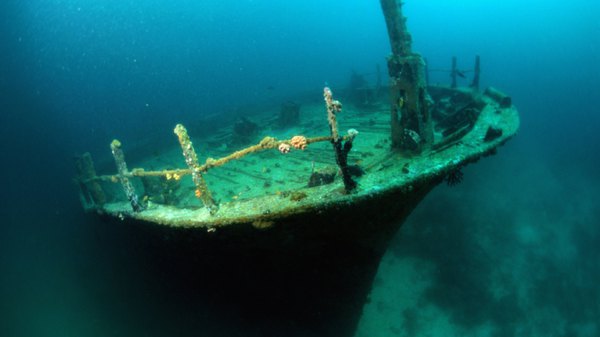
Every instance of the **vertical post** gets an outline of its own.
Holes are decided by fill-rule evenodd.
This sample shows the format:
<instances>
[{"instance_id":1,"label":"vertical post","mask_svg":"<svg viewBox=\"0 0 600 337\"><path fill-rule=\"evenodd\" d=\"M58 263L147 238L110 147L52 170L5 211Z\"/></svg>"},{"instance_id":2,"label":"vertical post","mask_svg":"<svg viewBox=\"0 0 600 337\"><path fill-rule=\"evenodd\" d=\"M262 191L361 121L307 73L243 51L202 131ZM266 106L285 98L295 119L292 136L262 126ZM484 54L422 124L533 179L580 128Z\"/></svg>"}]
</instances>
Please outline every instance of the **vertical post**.
<instances>
[{"instance_id":1,"label":"vertical post","mask_svg":"<svg viewBox=\"0 0 600 337\"><path fill-rule=\"evenodd\" d=\"M470 86L471 87L478 91L479 90L480 72L480 57L481 56L477 55L475 61L474 75L473 80Z\"/></svg>"},{"instance_id":2,"label":"vertical post","mask_svg":"<svg viewBox=\"0 0 600 337\"><path fill-rule=\"evenodd\" d=\"M76 168L78 175L78 179L82 196L88 204L97 205L102 206L106 201L106 197L101 185L94 179L97 177L95 167L90 153L86 152L76 160Z\"/></svg>"},{"instance_id":3,"label":"vertical post","mask_svg":"<svg viewBox=\"0 0 600 337\"><path fill-rule=\"evenodd\" d=\"M335 154L336 162L340 168L345 189L346 192L350 192L356 188L357 184L351 177L350 170L347 164L347 156L352 147L353 140L357 133L355 130L351 132L349 130L349 136L345 143L342 142L342 137L339 136L336 115L338 113L342 111L342 104L338 101L333 99L332 92L329 87L324 87L324 98L326 106L329 125L332 137L332 142Z\"/></svg>"},{"instance_id":4,"label":"vertical post","mask_svg":"<svg viewBox=\"0 0 600 337\"><path fill-rule=\"evenodd\" d=\"M429 85L430 81L429 80L429 73L428 62L426 58L424 58L425 68L425 80L427 85Z\"/></svg>"},{"instance_id":5,"label":"vertical post","mask_svg":"<svg viewBox=\"0 0 600 337\"><path fill-rule=\"evenodd\" d=\"M450 75L451 77L451 88L456 88L457 86L457 77L458 73L457 66L457 59L456 57L452 57L452 66Z\"/></svg>"},{"instance_id":6,"label":"vertical post","mask_svg":"<svg viewBox=\"0 0 600 337\"><path fill-rule=\"evenodd\" d=\"M420 55L411 51L412 38L406 27L406 19L402 13L402 3L398 0L380 0L386 23L392 51L392 55L388 57L388 70L391 81L390 89L391 105L391 128L392 148L399 150L407 154L417 154L430 147L433 143L433 128L429 106L430 99L427 90L427 85L425 71L425 63Z\"/></svg>"},{"instance_id":7,"label":"vertical post","mask_svg":"<svg viewBox=\"0 0 600 337\"><path fill-rule=\"evenodd\" d=\"M412 54L411 45L412 47L412 38L406 26L406 19L402 13L402 3L395 0L380 0L382 8L385 18L390 42L393 55L402 55L404 56Z\"/></svg>"},{"instance_id":8,"label":"vertical post","mask_svg":"<svg viewBox=\"0 0 600 337\"><path fill-rule=\"evenodd\" d=\"M178 137L186 163L192 172L192 178L196 188L195 194L209 210L210 214L214 214L218 211L218 206L215 202L208 188L201 171L196 152L190 139L186 129L183 125L177 124L174 130L174 132Z\"/></svg>"},{"instance_id":9,"label":"vertical post","mask_svg":"<svg viewBox=\"0 0 600 337\"><path fill-rule=\"evenodd\" d=\"M129 172L128 171L123 151L122 150L120 141L114 139L110 145L112 154L114 158L117 168L120 182L127 197L131 205L134 212L140 212L146 208L141 204L133 186L129 180L127 176Z\"/></svg>"},{"instance_id":10,"label":"vertical post","mask_svg":"<svg viewBox=\"0 0 600 337\"><path fill-rule=\"evenodd\" d=\"M380 66L378 63L376 66L376 80L375 93L376 97L379 97L382 86L382 78Z\"/></svg>"}]
</instances>

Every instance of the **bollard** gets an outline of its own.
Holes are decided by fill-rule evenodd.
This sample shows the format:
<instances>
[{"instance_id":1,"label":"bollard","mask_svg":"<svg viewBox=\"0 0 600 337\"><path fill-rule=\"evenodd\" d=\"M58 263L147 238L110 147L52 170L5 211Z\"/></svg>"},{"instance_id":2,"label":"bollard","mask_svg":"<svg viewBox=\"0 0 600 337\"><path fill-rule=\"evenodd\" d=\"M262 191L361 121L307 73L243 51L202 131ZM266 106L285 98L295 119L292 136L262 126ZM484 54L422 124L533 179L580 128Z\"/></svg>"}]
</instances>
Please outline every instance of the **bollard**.
<instances>
[{"instance_id":1,"label":"bollard","mask_svg":"<svg viewBox=\"0 0 600 337\"><path fill-rule=\"evenodd\" d=\"M140 212L146 208L141 204L133 186L129 180L127 176L129 174L125 160L120 141L115 139L110 143L111 150L117 167L118 173L118 178L129 201L131 205L134 212Z\"/></svg>"}]
</instances>

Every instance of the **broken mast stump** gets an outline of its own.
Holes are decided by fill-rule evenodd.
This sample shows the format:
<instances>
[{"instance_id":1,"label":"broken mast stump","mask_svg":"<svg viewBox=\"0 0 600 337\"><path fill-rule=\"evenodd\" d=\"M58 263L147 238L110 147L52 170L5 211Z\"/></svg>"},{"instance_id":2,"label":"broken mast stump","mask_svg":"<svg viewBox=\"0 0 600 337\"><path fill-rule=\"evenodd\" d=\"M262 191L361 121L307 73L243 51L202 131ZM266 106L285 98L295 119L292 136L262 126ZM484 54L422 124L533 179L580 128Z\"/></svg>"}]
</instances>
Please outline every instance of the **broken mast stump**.
<instances>
[{"instance_id":1,"label":"broken mast stump","mask_svg":"<svg viewBox=\"0 0 600 337\"><path fill-rule=\"evenodd\" d=\"M406 27L406 19L402 13L402 3L396 0L380 0L385 18L392 51L392 55L388 57L388 70L391 81L390 87L391 107L391 128L392 148L396 149L407 154L417 154L432 147L433 142L433 129L429 101L425 71L425 63L421 55L411 50L412 38Z\"/></svg>"},{"instance_id":2,"label":"broken mast stump","mask_svg":"<svg viewBox=\"0 0 600 337\"><path fill-rule=\"evenodd\" d=\"M210 214L214 214L218 211L218 206L214 200L208 188L205 180L202 174L201 166L198 161L197 155L186 129L182 124L177 124L174 130L174 132L178 137L186 163L192 172L192 179L196 187L195 195L199 198L208 209Z\"/></svg>"},{"instance_id":3,"label":"broken mast stump","mask_svg":"<svg viewBox=\"0 0 600 337\"><path fill-rule=\"evenodd\" d=\"M117 167L118 173L118 178L129 201L131 205L134 212L140 212L146 208L140 203L134 187L128 178L129 173L127 167L122 149L121 148L121 142L115 139L110 144L112 154L114 158Z\"/></svg>"},{"instance_id":4,"label":"broken mast stump","mask_svg":"<svg viewBox=\"0 0 600 337\"><path fill-rule=\"evenodd\" d=\"M86 152L81 157L77 158L76 167L81 193L86 202L90 203L96 206L103 206L106 202L106 196L101 186L96 179L97 177L95 167L90 153Z\"/></svg>"},{"instance_id":5,"label":"broken mast stump","mask_svg":"<svg viewBox=\"0 0 600 337\"><path fill-rule=\"evenodd\" d=\"M450 72L451 80L451 88L456 88L457 86L457 78L458 74L457 63L457 59L456 57L452 57L451 74Z\"/></svg>"},{"instance_id":6,"label":"broken mast stump","mask_svg":"<svg viewBox=\"0 0 600 337\"><path fill-rule=\"evenodd\" d=\"M475 61L474 73L473 80L470 86L472 88L476 90L479 90L480 74L480 57L481 56L477 55Z\"/></svg>"}]
</instances>

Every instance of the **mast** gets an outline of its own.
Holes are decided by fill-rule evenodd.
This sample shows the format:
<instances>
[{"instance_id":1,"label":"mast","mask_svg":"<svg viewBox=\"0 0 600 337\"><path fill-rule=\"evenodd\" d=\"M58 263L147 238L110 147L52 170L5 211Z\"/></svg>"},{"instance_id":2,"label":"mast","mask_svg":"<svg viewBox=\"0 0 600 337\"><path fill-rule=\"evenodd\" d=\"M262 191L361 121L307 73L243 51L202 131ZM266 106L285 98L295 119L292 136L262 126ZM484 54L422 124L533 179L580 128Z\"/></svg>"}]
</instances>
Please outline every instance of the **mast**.
<instances>
[{"instance_id":1,"label":"mast","mask_svg":"<svg viewBox=\"0 0 600 337\"><path fill-rule=\"evenodd\" d=\"M388 57L388 70L390 78L391 116L391 128L392 148L406 154L418 154L431 147L433 143L433 130L429 105L430 98L427 92L427 86L425 70L425 63L421 55L412 51L412 38L406 26L406 19L402 12L402 2L397 0L380 0L386 23L392 51L392 55Z\"/></svg>"}]
</instances>

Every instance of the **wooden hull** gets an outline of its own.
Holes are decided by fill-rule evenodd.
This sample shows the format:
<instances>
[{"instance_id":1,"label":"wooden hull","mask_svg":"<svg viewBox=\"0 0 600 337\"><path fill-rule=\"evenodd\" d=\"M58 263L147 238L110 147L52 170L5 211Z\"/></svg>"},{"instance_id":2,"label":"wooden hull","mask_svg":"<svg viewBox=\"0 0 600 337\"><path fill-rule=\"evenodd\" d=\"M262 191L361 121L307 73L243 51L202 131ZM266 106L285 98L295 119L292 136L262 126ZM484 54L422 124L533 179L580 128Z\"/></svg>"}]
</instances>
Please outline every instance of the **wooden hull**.
<instances>
[{"instance_id":1,"label":"wooden hull","mask_svg":"<svg viewBox=\"0 0 600 337\"><path fill-rule=\"evenodd\" d=\"M503 106L500 99L463 90L441 88L438 95L474 97L481 108L477 122L458 138L432 149L418 156L408 157L379 146L389 136L376 134L377 128L365 137L363 143L357 142L357 153L368 153L365 174L358 179L358 188L352 194L344 193L341 182L310 188L304 186L296 190L303 198L294 198L293 194L271 193L251 198L221 203L219 211L212 216L205 208L174 207L169 205L154 205L141 212L133 212L128 202L123 200L97 205L83 204L90 210L102 214L119 226L126 226L151 258L157 261L157 270L168 270L173 283L192 302L205 304L216 317L235 317L241 331L256 331L258 335L278 335L285 330L287 336L352 336L369 292L381 258L395 233L419 202L438 184L462 166L494 153L498 147L516 134L519 124L517 110L511 106ZM367 126L373 118L356 113L357 120L364 119ZM280 157L265 157L263 162L278 163ZM490 129L501 130L489 137ZM311 156L303 151L300 155Z\"/></svg>"},{"instance_id":2,"label":"wooden hull","mask_svg":"<svg viewBox=\"0 0 600 337\"><path fill-rule=\"evenodd\" d=\"M390 240L413 209L441 179L425 181L407 194L398 190L382 198L374 198L360 205L348 204L330 208L320 213L303 214L288 218L284 224L259 231L250 224L226 227L212 233L194 228L180 228L157 225L130 219L122 221L109 217L122 230L124 226L138 242L131 245L142 246L142 254L152 261L157 271L167 278L164 282L171 283L186 300L210 311L217 321L230 319L238 331L248 331L249 336L275 336L284 331L286 336L352 336L360 317L380 261Z\"/></svg>"}]
</instances>

